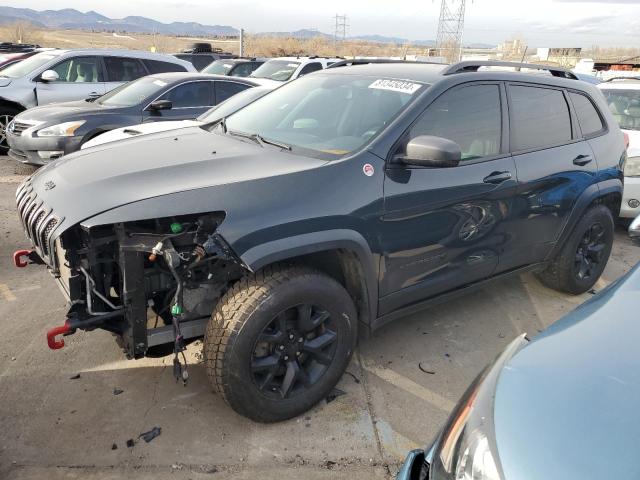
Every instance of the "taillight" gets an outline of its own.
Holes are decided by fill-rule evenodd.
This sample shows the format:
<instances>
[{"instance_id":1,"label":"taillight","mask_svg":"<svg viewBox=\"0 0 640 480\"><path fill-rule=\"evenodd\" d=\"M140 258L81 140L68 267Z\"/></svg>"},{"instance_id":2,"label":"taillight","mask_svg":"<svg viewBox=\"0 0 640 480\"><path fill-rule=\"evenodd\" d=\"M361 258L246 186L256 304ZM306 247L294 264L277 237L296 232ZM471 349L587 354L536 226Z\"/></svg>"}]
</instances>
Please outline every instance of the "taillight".
<instances>
[{"instance_id":1,"label":"taillight","mask_svg":"<svg viewBox=\"0 0 640 480\"><path fill-rule=\"evenodd\" d=\"M625 145L625 149L628 149L629 145L629 137L628 133L624 132L623 131Z\"/></svg>"}]
</instances>

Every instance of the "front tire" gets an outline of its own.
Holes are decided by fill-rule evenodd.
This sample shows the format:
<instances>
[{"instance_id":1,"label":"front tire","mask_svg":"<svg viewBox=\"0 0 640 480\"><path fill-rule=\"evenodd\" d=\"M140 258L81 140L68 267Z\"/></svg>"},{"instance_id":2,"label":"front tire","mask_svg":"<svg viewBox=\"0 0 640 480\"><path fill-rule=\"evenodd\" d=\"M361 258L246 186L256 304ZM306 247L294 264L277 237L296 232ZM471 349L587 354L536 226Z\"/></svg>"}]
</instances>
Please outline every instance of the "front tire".
<instances>
[{"instance_id":1,"label":"front tire","mask_svg":"<svg viewBox=\"0 0 640 480\"><path fill-rule=\"evenodd\" d=\"M614 220L609 208L599 205L589 209L582 217L556 257L544 271L539 273L538 277L543 284L553 289L566 293L577 295L590 290L603 272L610 255L613 243L614 229Z\"/></svg>"},{"instance_id":2,"label":"front tire","mask_svg":"<svg viewBox=\"0 0 640 480\"><path fill-rule=\"evenodd\" d=\"M220 300L207 327L204 344L204 354L207 373L214 388L236 412L258 422L273 422L288 419L301 414L326 397L341 377L349 362L355 347L357 336L357 314L351 297L339 283L323 273L304 267L272 266L238 281Z\"/></svg>"}]
</instances>

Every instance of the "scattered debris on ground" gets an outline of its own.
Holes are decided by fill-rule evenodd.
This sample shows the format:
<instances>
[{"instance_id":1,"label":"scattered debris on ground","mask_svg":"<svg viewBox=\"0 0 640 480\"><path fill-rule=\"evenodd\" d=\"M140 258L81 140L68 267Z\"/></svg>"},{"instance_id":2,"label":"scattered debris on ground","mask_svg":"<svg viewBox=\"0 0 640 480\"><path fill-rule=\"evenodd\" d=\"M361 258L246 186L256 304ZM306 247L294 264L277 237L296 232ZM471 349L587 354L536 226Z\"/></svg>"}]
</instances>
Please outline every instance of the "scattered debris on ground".
<instances>
[{"instance_id":1,"label":"scattered debris on ground","mask_svg":"<svg viewBox=\"0 0 640 480\"><path fill-rule=\"evenodd\" d=\"M346 374L350 376L351 376L356 384L360 384L361 381L360 380L357 376L352 373L348 371L345 371L345 375Z\"/></svg>"},{"instance_id":2,"label":"scattered debris on ground","mask_svg":"<svg viewBox=\"0 0 640 480\"><path fill-rule=\"evenodd\" d=\"M135 441L132 439L130 439L126 441L126 446L129 448L133 448L135 445Z\"/></svg>"},{"instance_id":3,"label":"scattered debris on ground","mask_svg":"<svg viewBox=\"0 0 640 480\"><path fill-rule=\"evenodd\" d=\"M70 377L68 378L72 380L73 380L81 378L81 377L80 373L78 373Z\"/></svg>"},{"instance_id":4,"label":"scattered debris on ground","mask_svg":"<svg viewBox=\"0 0 640 480\"><path fill-rule=\"evenodd\" d=\"M432 370L428 369L423 366L422 362L421 361L418 365L419 369L423 372L427 374L434 375L436 374L436 372Z\"/></svg>"},{"instance_id":5,"label":"scattered debris on ground","mask_svg":"<svg viewBox=\"0 0 640 480\"><path fill-rule=\"evenodd\" d=\"M331 403L333 401L338 397L344 395L346 395L346 392L336 388L334 388L325 399L327 404Z\"/></svg>"},{"instance_id":6,"label":"scattered debris on ground","mask_svg":"<svg viewBox=\"0 0 640 480\"><path fill-rule=\"evenodd\" d=\"M153 427L150 431L141 433L137 438L141 438L147 443L151 442L153 439L160 435L162 431L161 427Z\"/></svg>"},{"instance_id":7,"label":"scattered debris on ground","mask_svg":"<svg viewBox=\"0 0 640 480\"><path fill-rule=\"evenodd\" d=\"M118 447L116 443L113 443L111 447L111 450L117 450L118 448Z\"/></svg>"},{"instance_id":8,"label":"scattered debris on ground","mask_svg":"<svg viewBox=\"0 0 640 480\"><path fill-rule=\"evenodd\" d=\"M116 396L121 394L125 391L123 390L118 388L114 388L113 393L113 395L117 395Z\"/></svg>"}]
</instances>

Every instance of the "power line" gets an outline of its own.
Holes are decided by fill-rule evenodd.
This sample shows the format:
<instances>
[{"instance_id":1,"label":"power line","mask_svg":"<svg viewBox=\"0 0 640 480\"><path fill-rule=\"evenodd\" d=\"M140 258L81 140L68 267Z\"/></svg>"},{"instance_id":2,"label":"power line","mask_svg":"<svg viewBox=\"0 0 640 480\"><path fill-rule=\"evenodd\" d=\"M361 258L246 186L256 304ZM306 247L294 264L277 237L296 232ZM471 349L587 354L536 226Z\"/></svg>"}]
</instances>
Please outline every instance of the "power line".
<instances>
[{"instance_id":1,"label":"power line","mask_svg":"<svg viewBox=\"0 0 640 480\"><path fill-rule=\"evenodd\" d=\"M338 40L345 41L346 37L348 25L348 18L346 14L340 15L336 14L334 18L335 22L334 35L334 41L336 44Z\"/></svg>"},{"instance_id":2,"label":"power line","mask_svg":"<svg viewBox=\"0 0 640 480\"><path fill-rule=\"evenodd\" d=\"M436 48L440 56L445 57L448 61L452 62L460 59L461 53L465 14L466 0L442 0L436 42Z\"/></svg>"}]
</instances>

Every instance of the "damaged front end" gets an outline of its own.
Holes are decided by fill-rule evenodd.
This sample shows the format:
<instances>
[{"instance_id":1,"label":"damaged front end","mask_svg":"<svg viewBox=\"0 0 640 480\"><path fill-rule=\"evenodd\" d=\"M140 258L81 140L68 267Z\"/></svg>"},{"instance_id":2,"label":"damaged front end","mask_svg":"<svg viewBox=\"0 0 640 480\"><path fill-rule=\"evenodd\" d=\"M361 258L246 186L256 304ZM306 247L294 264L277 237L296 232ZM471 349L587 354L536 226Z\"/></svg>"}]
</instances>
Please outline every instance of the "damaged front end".
<instances>
[{"instance_id":1,"label":"damaged front end","mask_svg":"<svg viewBox=\"0 0 640 480\"><path fill-rule=\"evenodd\" d=\"M25 232L33 244L33 250L17 252L16 266L25 266L27 259L33 263L46 263L71 305L64 325L50 330L47 336L49 346L54 349L64 347L64 341L57 339L57 335L69 335L79 329L89 331L98 328L114 333L128 358L170 353L172 348L177 359L188 340L203 336L209 318L217 302L231 283L241 277L246 270L216 231L224 218L224 212L212 212L88 227L78 224L59 233L54 228L64 220L39 201L28 180L17 191L17 204ZM186 380L186 374L177 364L176 374Z\"/></svg>"}]
</instances>

